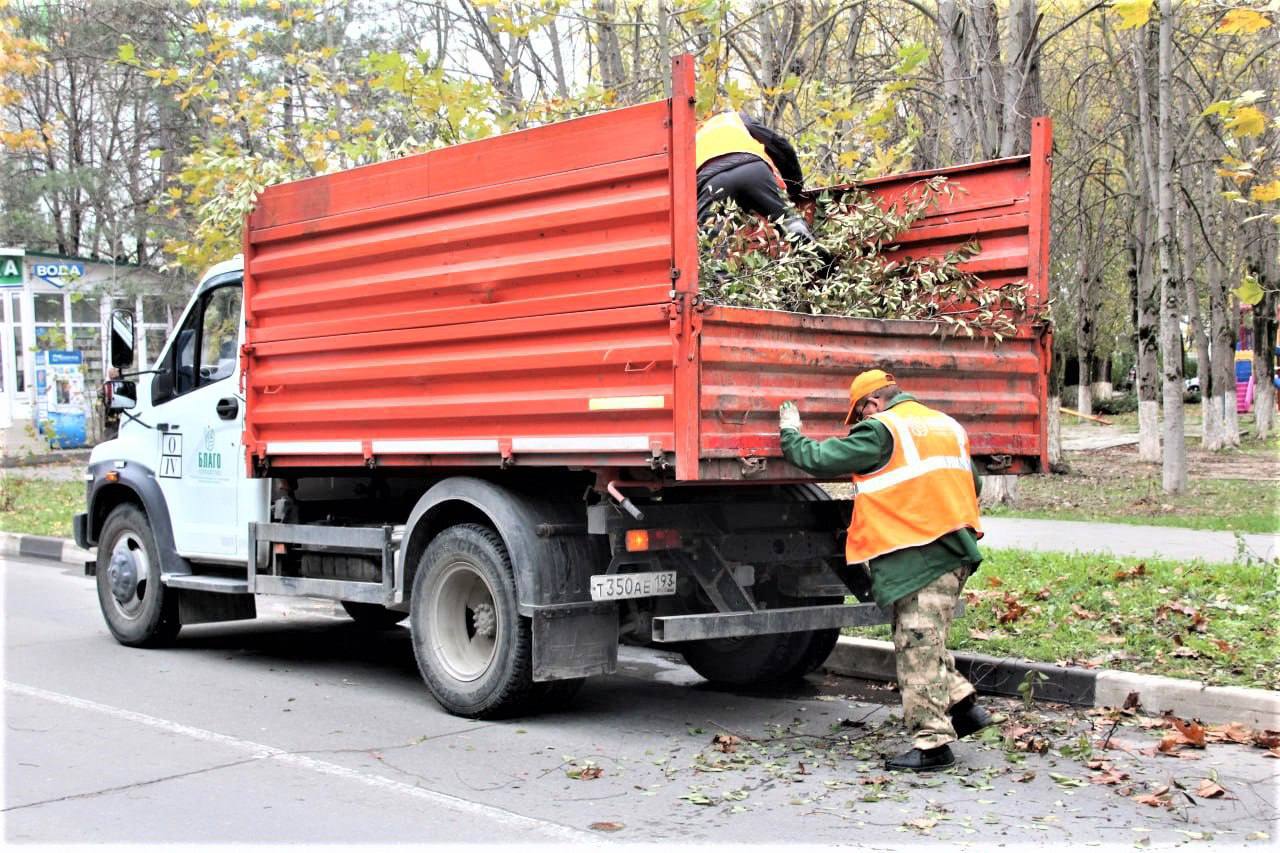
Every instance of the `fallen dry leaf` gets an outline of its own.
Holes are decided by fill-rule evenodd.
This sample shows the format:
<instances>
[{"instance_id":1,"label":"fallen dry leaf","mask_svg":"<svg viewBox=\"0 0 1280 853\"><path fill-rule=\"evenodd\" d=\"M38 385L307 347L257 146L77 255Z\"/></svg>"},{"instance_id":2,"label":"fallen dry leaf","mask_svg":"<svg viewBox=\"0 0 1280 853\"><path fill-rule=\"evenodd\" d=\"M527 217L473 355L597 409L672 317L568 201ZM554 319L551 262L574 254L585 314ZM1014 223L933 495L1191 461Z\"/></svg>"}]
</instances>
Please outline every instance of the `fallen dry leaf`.
<instances>
[{"instance_id":1,"label":"fallen dry leaf","mask_svg":"<svg viewBox=\"0 0 1280 853\"><path fill-rule=\"evenodd\" d=\"M921 831L925 831L930 829L937 825L938 821L936 818L918 818L905 821L903 825Z\"/></svg>"},{"instance_id":2,"label":"fallen dry leaf","mask_svg":"<svg viewBox=\"0 0 1280 853\"><path fill-rule=\"evenodd\" d=\"M1122 706L1122 710L1134 710L1140 707L1140 696L1138 691L1131 691L1127 696Z\"/></svg>"},{"instance_id":3,"label":"fallen dry leaf","mask_svg":"<svg viewBox=\"0 0 1280 853\"><path fill-rule=\"evenodd\" d=\"M1176 658L1188 658L1193 659L1202 657L1198 651L1185 646L1180 646L1173 651L1172 656Z\"/></svg>"},{"instance_id":4,"label":"fallen dry leaf","mask_svg":"<svg viewBox=\"0 0 1280 853\"><path fill-rule=\"evenodd\" d=\"M1020 603L1012 593L1006 593L1004 597L1003 602L1006 608L1005 612L998 615L998 621L1002 624L1008 624L1015 621L1027 612L1027 608Z\"/></svg>"},{"instance_id":5,"label":"fallen dry leaf","mask_svg":"<svg viewBox=\"0 0 1280 853\"><path fill-rule=\"evenodd\" d=\"M1236 652L1236 647L1224 640L1215 638L1211 638L1211 641L1219 650L1225 654L1232 654Z\"/></svg>"},{"instance_id":6,"label":"fallen dry leaf","mask_svg":"<svg viewBox=\"0 0 1280 853\"><path fill-rule=\"evenodd\" d=\"M1280 732L1269 730L1264 730L1254 734L1253 740L1253 744L1264 749L1274 749L1280 746Z\"/></svg>"},{"instance_id":7,"label":"fallen dry leaf","mask_svg":"<svg viewBox=\"0 0 1280 853\"><path fill-rule=\"evenodd\" d=\"M859 780L861 785L872 785L885 784L892 781L891 777L884 775L880 775L878 776L874 776L864 777Z\"/></svg>"},{"instance_id":8,"label":"fallen dry leaf","mask_svg":"<svg viewBox=\"0 0 1280 853\"><path fill-rule=\"evenodd\" d=\"M989 588L997 588L1003 586L1003 582L1001 578L995 575L987 574L986 577L986 583Z\"/></svg>"},{"instance_id":9,"label":"fallen dry leaf","mask_svg":"<svg viewBox=\"0 0 1280 853\"><path fill-rule=\"evenodd\" d=\"M582 780L593 780L599 778L603 775L603 768L593 765L589 765L584 767L571 769L566 774L571 778Z\"/></svg>"},{"instance_id":10,"label":"fallen dry leaf","mask_svg":"<svg viewBox=\"0 0 1280 853\"><path fill-rule=\"evenodd\" d=\"M1101 773L1091 774L1090 781L1092 784L1111 785L1115 785L1130 778L1130 773L1112 769L1108 769Z\"/></svg>"},{"instance_id":11,"label":"fallen dry leaf","mask_svg":"<svg viewBox=\"0 0 1280 853\"><path fill-rule=\"evenodd\" d=\"M1119 645L1125 643L1126 641L1124 637L1112 634L1108 634L1104 635L1101 635L1097 638L1099 643L1110 645Z\"/></svg>"},{"instance_id":12,"label":"fallen dry leaf","mask_svg":"<svg viewBox=\"0 0 1280 853\"><path fill-rule=\"evenodd\" d=\"M1122 581L1144 576L1146 575L1146 570L1145 563L1141 563L1129 569L1117 571L1114 576L1115 580Z\"/></svg>"},{"instance_id":13,"label":"fallen dry leaf","mask_svg":"<svg viewBox=\"0 0 1280 853\"><path fill-rule=\"evenodd\" d=\"M735 735L729 734L721 734L713 737L712 742L714 748L719 751L729 754L736 752L737 747L741 742L741 738Z\"/></svg>"},{"instance_id":14,"label":"fallen dry leaf","mask_svg":"<svg viewBox=\"0 0 1280 853\"><path fill-rule=\"evenodd\" d=\"M983 641L991 639L992 633L984 631L973 629L968 632L971 639Z\"/></svg>"},{"instance_id":15,"label":"fallen dry leaf","mask_svg":"<svg viewBox=\"0 0 1280 853\"><path fill-rule=\"evenodd\" d=\"M1071 609L1076 618L1084 620L1092 620L1098 618L1098 614L1082 607L1077 604L1073 604Z\"/></svg>"},{"instance_id":16,"label":"fallen dry leaf","mask_svg":"<svg viewBox=\"0 0 1280 853\"><path fill-rule=\"evenodd\" d=\"M1204 748L1206 741L1205 728L1195 721L1185 721L1177 717L1168 717L1175 729L1185 740L1189 744L1197 748Z\"/></svg>"},{"instance_id":17,"label":"fallen dry leaf","mask_svg":"<svg viewBox=\"0 0 1280 853\"><path fill-rule=\"evenodd\" d=\"M1276 758L1280 758L1280 747L1276 747L1269 750L1264 753L1264 757Z\"/></svg>"},{"instance_id":18,"label":"fallen dry leaf","mask_svg":"<svg viewBox=\"0 0 1280 853\"><path fill-rule=\"evenodd\" d=\"M1169 806L1169 798L1166 796L1162 797L1154 794L1142 794L1131 798L1137 803L1153 807Z\"/></svg>"},{"instance_id":19,"label":"fallen dry leaf","mask_svg":"<svg viewBox=\"0 0 1280 853\"><path fill-rule=\"evenodd\" d=\"M1202 779L1195 793L1199 797L1207 799L1225 797L1226 791L1219 784L1209 779Z\"/></svg>"},{"instance_id":20,"label":"fallen dry leaf","mask_svg":"<svg viewBox=\"0 0 1280 853\"><path fill-rule=\"evenodd\" d=\"M1051 597L1051 592L1048 587L1043 587L1033 595L1038 600L1047 600Z\"/></svg>"},{"instance_id":21,"label":"fallen dry leaf","mask_svg":"<svg viewBox=\"0 0 1280 853\"><path fill-rule=\"evenodd\" d=\"M1206 742L1229 742L1241 744L1251 744L1255 736L1252 730L1237 722L1233 722L1223 726L1212 726L1206 729Z\"/></svg>"},{"instance_id":22,"label":"fallen dry leaf","mask_svg":"<svg viewBox=\"0 0 1280 853\"><path fill-rule=\"evenodd\" d=\"M624 824L616 822L596 822L589 825L589 829L604 832L615 832L624 828Z\"/></svg>"}]
</instances>

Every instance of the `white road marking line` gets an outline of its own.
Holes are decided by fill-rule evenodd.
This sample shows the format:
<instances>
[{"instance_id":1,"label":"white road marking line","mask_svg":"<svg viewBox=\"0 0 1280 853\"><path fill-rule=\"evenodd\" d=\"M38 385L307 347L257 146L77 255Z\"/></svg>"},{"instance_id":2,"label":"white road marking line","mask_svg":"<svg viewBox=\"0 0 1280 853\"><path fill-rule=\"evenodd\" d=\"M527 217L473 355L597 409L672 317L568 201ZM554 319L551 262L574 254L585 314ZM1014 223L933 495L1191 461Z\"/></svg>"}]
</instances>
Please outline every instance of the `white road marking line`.
<instances>
[{"instance_id":1,"label":"white road marking line","mask_svg":"<svg viewBox=\"0 0 1280 853\"><path fill-rule=\"evenodd\" d=\"M608 840L600 835L456 797L448 794L366 773L296 753L137 712L6 680L3 685L7 691L56 703L78 709L92 711L205 742L215 743L248 753L255 758L265 759L419 799L468 816L483 818L522 831L533 831L547 837L576 842L588 841L599 843Z\"/></svg>"}]
</instances>

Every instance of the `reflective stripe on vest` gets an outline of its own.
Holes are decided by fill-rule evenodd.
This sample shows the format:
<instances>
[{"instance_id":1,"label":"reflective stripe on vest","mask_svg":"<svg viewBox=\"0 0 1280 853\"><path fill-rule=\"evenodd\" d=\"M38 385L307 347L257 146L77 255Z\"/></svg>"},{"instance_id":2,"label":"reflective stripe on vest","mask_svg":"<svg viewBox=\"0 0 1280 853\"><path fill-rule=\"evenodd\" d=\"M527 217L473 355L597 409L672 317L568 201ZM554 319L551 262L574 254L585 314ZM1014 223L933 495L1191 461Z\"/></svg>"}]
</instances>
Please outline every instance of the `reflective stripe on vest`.
<instances>
[{"instance_id":1,"label":"reflective stripe on vest","mask_svg":"<svg viewBox=\"0 0 1280 853\"><path fill-rule=\"evenodd\" d=\"M925 545L948 533L969 527L981 538L978 504L973 484L967 434L956 420L913 401L906 401L889 410L872 416L887 426L895 445L889 461L879 471L853 476L855 495L854 511L846 543L846 560L851 563L864 562L904 548Z\"/></svg>"},{"instance_id":2,"label":"reflective stripe on vest","mask_svg":"<svg viewBox=\"0 0 1280 853\"><path fill-rule=\"evenodd\" d=\"M764 146L751 135L741 117L735 111L724 111L709 118L700 125L696 133L695 146L696 168L700 168L707 162L717 157L734 153L750 153L760 158L778 175L777 167L766 153Z\"/></svg>"}]
</instances>

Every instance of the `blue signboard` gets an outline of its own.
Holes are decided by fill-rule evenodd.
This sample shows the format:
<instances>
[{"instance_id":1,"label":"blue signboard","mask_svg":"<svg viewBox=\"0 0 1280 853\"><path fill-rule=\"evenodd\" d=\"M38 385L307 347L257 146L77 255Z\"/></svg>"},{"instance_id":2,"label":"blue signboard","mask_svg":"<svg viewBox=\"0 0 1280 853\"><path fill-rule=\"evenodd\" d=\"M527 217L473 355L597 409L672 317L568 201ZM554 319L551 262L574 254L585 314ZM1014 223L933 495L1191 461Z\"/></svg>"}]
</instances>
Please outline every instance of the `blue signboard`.
<instances>
[{"instance_id":1,"label":"blue signboard","mask_svg":"<svg viewBox=\"0 0 1280 853\"><path fill-rule=\"evenodd\" d=\"M38 430L45 435L52 448L84 447L86 443L87 409L82 353L76 351L40 350L35 353L37 405L34 413Z\"/></svg>"}]
</instances>

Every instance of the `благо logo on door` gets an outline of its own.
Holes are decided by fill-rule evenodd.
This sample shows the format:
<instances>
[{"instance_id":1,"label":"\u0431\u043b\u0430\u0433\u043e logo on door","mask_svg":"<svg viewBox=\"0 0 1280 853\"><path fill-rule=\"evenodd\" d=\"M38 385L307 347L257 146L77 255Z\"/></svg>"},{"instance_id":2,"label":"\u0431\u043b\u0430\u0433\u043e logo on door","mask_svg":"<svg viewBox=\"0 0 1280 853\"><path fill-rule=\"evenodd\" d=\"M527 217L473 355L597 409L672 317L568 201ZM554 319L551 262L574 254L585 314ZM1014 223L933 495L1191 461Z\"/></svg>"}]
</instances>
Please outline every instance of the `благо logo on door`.
<instances>
[{"instance_id":1,"label":"\u0431\u043b\u0430\u0433\u043e logo on door","mask_svg":"<svg viewBox=\"0 0 1280 853\"><path fill-rule=\"evenodd\" d=\"M215 433L211 427L206 427L203 434L202 445L196 456L196 466L199 471L219 472L222 466L221 453L215 450Z\"/></svg>"}]
</instances>

